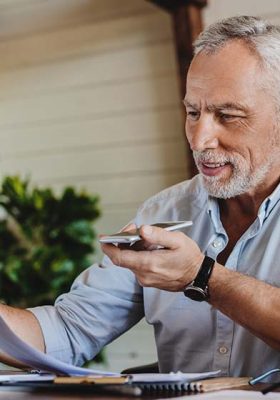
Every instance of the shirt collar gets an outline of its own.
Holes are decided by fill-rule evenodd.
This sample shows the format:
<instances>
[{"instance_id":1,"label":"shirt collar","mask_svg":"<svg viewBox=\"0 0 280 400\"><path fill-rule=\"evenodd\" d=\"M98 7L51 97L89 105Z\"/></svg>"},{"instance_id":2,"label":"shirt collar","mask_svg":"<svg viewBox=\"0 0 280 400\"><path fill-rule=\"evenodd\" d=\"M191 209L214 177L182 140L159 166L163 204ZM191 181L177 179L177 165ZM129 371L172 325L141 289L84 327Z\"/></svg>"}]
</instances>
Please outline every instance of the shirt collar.
<instances>
[{"instance_id":1,"label":"shirt collar","mask_svg":"<svg viewBox=\"0 0 280 400\"><path fill-rule=\"evenodd\" d=\"M259 209L258 213L258 217L263 221L267 218L270 213L279 201L280 199L280 183L279 183L272 193L263 201Z\"/></svg>"},{"instance_id":2,"label":"shirt collar","mask_svg":"<svg viewBox=\"0 0 280 400\"><path fill-rule=\"evenodd\" d=\"M208 200L207 207L208 207L207 211L211 219L214 226L216 232L219 233L224 232L224 229L221 222L220 216L220 212L218 203L217 199L213 197L208 195Z\"/></svg>"}]
</instances>

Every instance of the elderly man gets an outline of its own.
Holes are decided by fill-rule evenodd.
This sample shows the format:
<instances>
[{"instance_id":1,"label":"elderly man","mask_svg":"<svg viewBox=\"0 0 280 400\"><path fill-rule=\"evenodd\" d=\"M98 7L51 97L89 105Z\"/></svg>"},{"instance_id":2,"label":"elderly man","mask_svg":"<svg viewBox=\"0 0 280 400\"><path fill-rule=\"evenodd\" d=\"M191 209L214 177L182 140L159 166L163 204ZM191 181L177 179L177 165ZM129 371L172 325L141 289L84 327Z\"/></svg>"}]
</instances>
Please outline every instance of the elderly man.
<instances>
[{"instance_id":1,"label":"elderly man","mask_svg":"<svg viewBox=\"0 0 280 400\"><path fill-rule=\"evenodd\" d=\"M127 330L145 316L147 320L154 328L161 372L175 370L198 372L219 369L226 375L255 375L280 365L280 264L280 188L279 184L280 176L280 29L254 17L234 17L214 24L202 33L195 44L195 55L188 73L185 103L186 109L186 132L199 172L193 179L167 189L145 202L132 222L141 227L143 242L141 252L108 244L102 246L106 255L101 268L93 266L80 275L73 284L70 292L59 297L54 306L39 307L26 311L1 306L1 314L16 332L38 348L65 361L80 364L91 358L106 344ZM153 222L167 220L192 220L194 225L183 232L168 232L148 225Z\"/></svg>"}]
</instances>

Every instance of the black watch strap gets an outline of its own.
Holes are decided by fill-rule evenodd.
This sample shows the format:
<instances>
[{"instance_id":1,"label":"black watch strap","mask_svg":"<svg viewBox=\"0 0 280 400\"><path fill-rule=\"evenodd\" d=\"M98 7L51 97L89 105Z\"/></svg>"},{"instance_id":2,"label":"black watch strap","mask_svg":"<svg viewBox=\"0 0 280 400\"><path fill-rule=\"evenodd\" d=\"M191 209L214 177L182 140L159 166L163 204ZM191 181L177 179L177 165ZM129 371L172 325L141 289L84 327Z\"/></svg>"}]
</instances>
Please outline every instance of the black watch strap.
<instances>
[{"instance_id":1,"label":"black watch strap","mask_svg":"<svg viewBox=\"0 0 280 400\"><path fill-rule=\"evenodd\" d=\"M205 289L208 284L209 279L211 275L215 262L216 261L211 258L207 256L205 256L198 273L196 277L193 282L193 285L202 288L200 289Z\"/></svg>"},{"instance_id":2,"label":"black watch strap","mask_svg":"<svg viewBox=\"0 0 280 400\"><path fill-rule=\"evenodd\" d=\"M184 295L189 298L193 300L201 302L201 301L205 301L209 300L208 282L212 272L215 264L215 260L207 256L205 256L197 275L194 280L187 285L184 290Z\"/></svg>"}]
</instances>

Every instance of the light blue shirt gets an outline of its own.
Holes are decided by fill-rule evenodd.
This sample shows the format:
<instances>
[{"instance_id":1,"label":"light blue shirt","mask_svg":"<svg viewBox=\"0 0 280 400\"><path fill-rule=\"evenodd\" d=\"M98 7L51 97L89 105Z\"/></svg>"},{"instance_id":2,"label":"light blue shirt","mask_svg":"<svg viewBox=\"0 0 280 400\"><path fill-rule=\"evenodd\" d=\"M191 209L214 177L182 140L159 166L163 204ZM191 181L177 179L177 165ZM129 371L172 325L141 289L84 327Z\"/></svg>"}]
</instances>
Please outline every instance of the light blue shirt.
<instances>
[{"instance_id":1,"label":"light blue shirt","mask_svg":"<svg viewBox=\"0 0 280 400\"><path fill-rule=\"evenodd\" d=\"M153 288L141 288L131 271L114 266L106 256L103 261L104 269L94 265L86 270L75 280L69 293L61 295L53 306L36 307L31 310L39 320L45 340L47 353L67 362L81 364L86 360L91 359L102 347L116 338L144 317L154 328L160 368L162 372L171 371L198 372L221 369L223 374L234 376L255 376L271 368L280 367L280 353L272 348L205 302L199 303L186 298L183 293L169 292ZM217 201L209 197L202 184L202 177L198 175L190 181L186 181L165 190L146 201L139 210L135 219L137 225L169 220L193 220L193 227L185 228L184 232L196 241L204 253L215 259L227 244L228 238L220 220ZM262 203L256 220L236 244L226 263L226 268L257 278L278 287L280 283L280 184L271 195Z\"/></svg>"}]
</instances>

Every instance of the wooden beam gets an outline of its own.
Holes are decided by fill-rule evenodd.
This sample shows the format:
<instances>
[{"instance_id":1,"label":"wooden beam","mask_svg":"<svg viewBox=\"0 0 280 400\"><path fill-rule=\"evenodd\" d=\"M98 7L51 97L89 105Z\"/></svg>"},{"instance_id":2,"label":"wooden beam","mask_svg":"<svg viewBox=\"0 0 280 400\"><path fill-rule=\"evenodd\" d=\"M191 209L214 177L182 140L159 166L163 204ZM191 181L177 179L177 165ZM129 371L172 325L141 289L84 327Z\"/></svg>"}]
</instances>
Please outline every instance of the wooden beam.
<instances>
[{"instance_id":1,"label":"wooden beam","mask_svg":"<svg viewBox=\"0 0 280 400\"><path fill-rule=\"evenodd\" d=\"M207 0L147 0L171 13L173 21L173 25L175 45L177 55L181 97L184 98L186 89L186 80L187 72L193 56L193 43L203 28L201 9L207 5ZM198 173L194 162L191 151L188 146L187 151L188 170L191 177ZM183 111L185 115L185 110L183 110Z\"/></svg>"},{"instance_id":2,"label":"wooden beam","mask_svg":"<svg viewBox=\"0 0 280 400\"><path fill-rule=\"evenodd\" d=\"M191 62L193 55L193 43L194 41L202 30L202 22L201 13L200 9L192 4L176 8L173 13L173 24L175 43L176 50L177 54L179 74L180 81L181 95L184 96L186 87L186 79L187 71Z\"/></svg>"}]
</instances>

